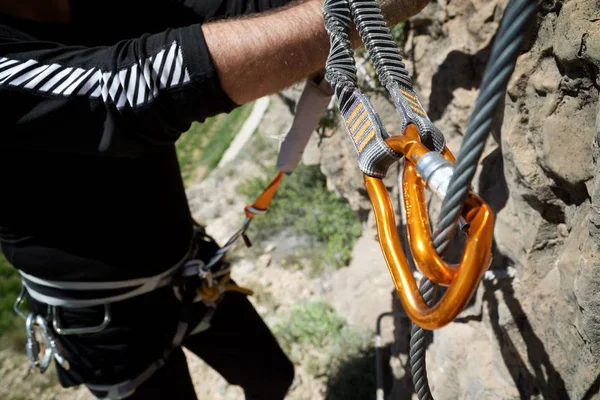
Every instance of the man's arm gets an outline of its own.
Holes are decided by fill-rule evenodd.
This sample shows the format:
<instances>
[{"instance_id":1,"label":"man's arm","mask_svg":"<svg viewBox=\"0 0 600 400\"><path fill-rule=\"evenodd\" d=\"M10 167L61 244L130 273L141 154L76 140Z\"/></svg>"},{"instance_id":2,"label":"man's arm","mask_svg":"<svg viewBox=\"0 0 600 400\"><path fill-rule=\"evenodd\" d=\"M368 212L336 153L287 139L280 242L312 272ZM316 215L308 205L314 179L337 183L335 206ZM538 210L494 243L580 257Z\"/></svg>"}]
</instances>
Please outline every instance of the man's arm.
<instances>
[{"instance_id":1,"label":"man's arm","mask_svg":"<svg viewBox=\"0 0 600 400\"><path fill-rule=\"evenodd\" d=\"M35 38L7 25L0 25L0 107L8 111L0 114L0 125L8 128L0 132L0 145L3 149L22 148L123 157L135 157L160 145L171 145L192 123L220 113L229 112L238 105L284 88L323 67L330 46L324 25L320 0L311 1L238 19L193 24L120 41L112 45L88 47L68 45ZM426 0L393 0L406 3Z\"/></svg>"},{"instance_id":2,"label":"man's arm","mask_svg":"<svg viewBox=\"0 0 600 400\"><path fill-rule=\"evenodd\" d=\"M209 23L202 26L208 49L224 90L235 103L242 104L282 89L323 67L329 50L329 41L324 26L321 3L316 1L311 1L269 12L265 15L260 14L246 18Z\"/></svg>"},{"instance_id":3,"label":"man's arm","mask_svg":"<svg viewBox=\"0 0 600 400\"><path fill-rule=\"evenodd\" d=\"M329 49L329 40L324 25L321 1L310 0L293 6L271 11L264 15L260 14L246 18L208 23L202 26L208 49L224 90L235 103L241 104L282 89L302 78L323 68ZM382 5L390 23L395 23L408 18L418 12L428 4L429 0L383 0ZM355 47L359 44L357 32L353 31L350 36Z\"/></svg>"},{"instance_id":4,"label":"man's arm","mask_svg":"<svg viewBox=\"0 0 600 400\"><path fill-rule=\"evenodd\" d=\"M112 45L87 47L67 45L47 40L33 38L7 25L0 25L0 107L7 112L0 113L0 144L3 149L22 148L107 156L136 157L159 146L172 144L188 129L193 121L202 121L210 116L231 111L236 106L222 90L203 37L200 23L120 41Z\"/></svg>"}]
</instances>

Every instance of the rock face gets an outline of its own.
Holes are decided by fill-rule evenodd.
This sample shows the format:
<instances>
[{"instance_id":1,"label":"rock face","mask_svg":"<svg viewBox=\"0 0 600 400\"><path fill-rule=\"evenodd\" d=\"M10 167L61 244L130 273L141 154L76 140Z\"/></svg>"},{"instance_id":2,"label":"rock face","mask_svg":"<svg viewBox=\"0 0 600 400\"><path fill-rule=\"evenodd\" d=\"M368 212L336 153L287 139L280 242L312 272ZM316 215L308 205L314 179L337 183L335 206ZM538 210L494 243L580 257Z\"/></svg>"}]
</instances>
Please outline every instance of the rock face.
<instances>
[{"instance_id":1,"label":"rock face","mask_svg":"<svg viewBox=\"0 0 600 400\"><path fill-rule=\"evenodd\" d=\"M600 2L596 0L539 1L539 12L509 85L504 108L499 111L493 141L491 136L473 186L496 212L494 269L514 267L518 273L513 281L486 282L481 285L475 304L456 322L436 332L428 351L428 373L435 399L479 398L516 399L521 398L576 399L600 398L600 119L599 99L600 79ZM404 50L405 58L421 100L430 117L446 136L451 150L457 153L476 97L495 34L508 0L436 0L410 22L410 30ZM346 133L339 132L321 144L321 167L333 188L349 199L355 210L367 215L370 208ZM386 100L376 100L376 105L386 123L395 123ZM410 398L411 394L404 391L394 398ZM405 332L397 332L398 337L405 337Z\"/></svg>"}]
</instances>

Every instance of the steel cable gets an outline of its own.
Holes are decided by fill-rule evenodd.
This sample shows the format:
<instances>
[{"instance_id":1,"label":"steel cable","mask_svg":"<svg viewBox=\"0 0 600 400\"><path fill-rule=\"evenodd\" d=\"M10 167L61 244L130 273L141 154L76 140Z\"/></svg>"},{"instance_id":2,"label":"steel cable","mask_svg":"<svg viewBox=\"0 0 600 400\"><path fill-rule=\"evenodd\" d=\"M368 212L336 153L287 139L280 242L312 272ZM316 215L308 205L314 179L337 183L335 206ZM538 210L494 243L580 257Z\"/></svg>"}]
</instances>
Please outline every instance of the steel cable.
<instances>
[{"instance_id":1,"label":"steel cable","mask_svg":"<svg viewBox=\"0 0 600 400\"><path fill-rule=\"evenodd\" d=\"M480 90L457 159L446 197L442 203L441 216L433 235L433 245L440 256L445 253L456 230L458 219L469 190L493 122L494 113L504 97L508 83L514 69L520 48L527 30L527 25L537 9L536 0L511 0L503 16L482 81ZM428 400L432 398L425 367L426 331L413 323L411 333L410 366L416 393L420 400ZM435 295L435 285L424 276L420 288L424 300L429 306Z\"/></svg>"},{"instance_id":2,"label":"steel cable","mask_svg":"<svg viewBox=\"0 0 600 400\"><path fill-rule=\"evenodd\" d=\"M433 243L437 252L442 255L446 252L456 229L457 223L491 127L494 113L505 94L508 81L513 71L521 44L525 36L526 26L536 9L536 0L511 0L502 19L481 86L457 160L447 194L442 205L441 217L433 234ZM393 95L396 85L412 88L411 82L398 51L375 0L326 0L323 7L325 23L330 39L330 52L326 66L326 78L334 88L341 109L345 107L356 87L357 77L353 54L349 38L350 27L353 17L374 66L380 81ZM432 399L426 373L425 354L427 334L424 330L413 324L411 331L410 363L415 389L419 399ZM425 304L433 306L437 286L424 277L420 288Z\"/></svg>"}]
</instances>

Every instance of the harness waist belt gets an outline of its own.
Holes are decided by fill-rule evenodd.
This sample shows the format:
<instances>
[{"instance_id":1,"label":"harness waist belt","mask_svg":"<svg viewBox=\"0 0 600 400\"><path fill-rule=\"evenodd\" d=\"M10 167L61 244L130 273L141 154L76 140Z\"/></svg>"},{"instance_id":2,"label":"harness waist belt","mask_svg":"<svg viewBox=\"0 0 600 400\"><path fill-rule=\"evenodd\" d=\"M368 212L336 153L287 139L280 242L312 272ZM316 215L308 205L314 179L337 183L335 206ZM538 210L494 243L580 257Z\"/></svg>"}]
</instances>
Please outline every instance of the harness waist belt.
<instances>
[{"instance_id":1,"label":"harness waist belt","mask_svg":"<svg viewBox=\"0 0 600 400\"><path fill-rule=\"evenodd\" d=\"M59 281L44 279L31 275L19 270L23 285L35 300L53 306L61 306L74 308L91 307L126 300L172 284L175 277L179 275L196 248L195 240L186 255L172 267L162 273L148 277L119 281Z\"/></svg>"}]
</instances>

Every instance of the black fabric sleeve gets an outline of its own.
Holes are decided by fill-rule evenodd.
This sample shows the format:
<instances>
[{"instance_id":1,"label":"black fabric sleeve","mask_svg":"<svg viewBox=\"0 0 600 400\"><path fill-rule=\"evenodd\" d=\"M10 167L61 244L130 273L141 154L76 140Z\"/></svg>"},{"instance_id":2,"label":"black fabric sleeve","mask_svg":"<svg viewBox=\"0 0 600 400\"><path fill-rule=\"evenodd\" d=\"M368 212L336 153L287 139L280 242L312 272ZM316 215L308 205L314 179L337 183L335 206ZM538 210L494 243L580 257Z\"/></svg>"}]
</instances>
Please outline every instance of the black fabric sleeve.
<instances>
[{"instance_id":1,"label":"black fabric sleeve","mask_svg":"<svg viewBox=\"0 0 600 400\"><path fill-rule=\"evenodd\" d=\"M0 148L21 148L75 152L89 154L135 157L157 145L171 144L196 121L202 121L207 117L232 110L237 106L222 90L199 23L154 34L145 34L133 39L120 41L113 45L93 47L70 46L33 39L24 34L10 34L7 27L0 28L0 127Z\"/></svg>"}]
</instances>

